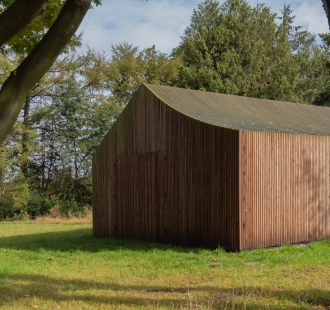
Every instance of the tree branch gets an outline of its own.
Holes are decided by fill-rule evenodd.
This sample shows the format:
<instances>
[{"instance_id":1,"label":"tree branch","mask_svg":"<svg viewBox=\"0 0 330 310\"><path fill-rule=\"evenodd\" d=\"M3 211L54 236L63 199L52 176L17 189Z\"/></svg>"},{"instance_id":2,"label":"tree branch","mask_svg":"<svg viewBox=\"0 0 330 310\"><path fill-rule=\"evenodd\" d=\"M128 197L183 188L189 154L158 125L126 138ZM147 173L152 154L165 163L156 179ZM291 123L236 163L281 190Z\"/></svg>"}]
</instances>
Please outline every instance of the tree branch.
<instances>
[{"instance_id":1,"label":"tree branch","mask_svg":"<svg viewBox=\"0 0 330 310\"><path fill-rule=\"evenodd\" d=\"M43 6L48 0L35 0L31 1L27 0L16 0L13 4L4 11L0 16L0 47L7 42L19 32L27 25L31 22L31 20L40 14Z\"/></svg>"},{"instance_id":2,"label":"tree branch","mask_svg":"<svg viewBox=\"0 0 330 310\"><path fill-rule=\"evenodd\" d=\"M330 0L322 0L323 6L328 20L329 28L330 26Z\"/></svg>"},{"instance_id":3,"label":"tree branch","mask_svg":"<svg viewBox=\"0 0 330 310\"><path fill-rule=\"evenodd\" d=\"M50 68L57 57L76 31L91 5L91 0L67 0L55 22L44 37L18 67L11 74L2 86L0 93L0 145L4 140L15 122L24 102L26 95Z\"/></svg>"}]
</instances>

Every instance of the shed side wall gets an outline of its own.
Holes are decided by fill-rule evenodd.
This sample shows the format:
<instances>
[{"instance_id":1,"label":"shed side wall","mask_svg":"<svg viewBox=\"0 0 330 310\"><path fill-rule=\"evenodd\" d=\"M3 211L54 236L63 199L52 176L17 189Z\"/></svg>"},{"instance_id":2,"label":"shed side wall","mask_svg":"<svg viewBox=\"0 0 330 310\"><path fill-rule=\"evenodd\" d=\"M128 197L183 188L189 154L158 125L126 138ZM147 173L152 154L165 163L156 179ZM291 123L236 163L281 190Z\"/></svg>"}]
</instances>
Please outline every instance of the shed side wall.
<instances>
[{"instance_id":1,"label":"shed side wall","mask_svg":"<svg viewBox=\"0 0 330 310\"><path fill-rule=\"evenodd\" d=\"M243 131L241 135L240 153L241 159L240 175L241 185L241 248L246 249L279 245L289 243L297 243L330 238L330 213L329 188L330 182L329 178L330 172L330 137L256 132Z\"/></svg>"},{"instance_id":2,"label":"shed side wall","mask_svg":"<svg viewBox=\"0 0 330 310\"><path fill-rule=\"evenodd\" d=\"M149 240L167 243L215 248L219 245L231 250L239 250L238 191L238 154L239 132L217 127L194 120L174 110L163 103L147 89L142 86L117 120L99 147L95 155L93 168L94 196L94 235L99 236L107 236Z\"/></svg>"},{"instance_id":3,"label":"shed side wall","mask_svg":"<svg viewBox=\"0 0 330 310\"><path fill-rule=\"evenodd\" d=\"M229 250L237 250L239 246L238 193L238 142L239 132L214 126L197 121L166 107L166 116L165 139L167 162L168 195L167 208L169 233L168 238L174 243L193 246L200 246L214 248L219 245Z\"/></svg>"}]
</instances>

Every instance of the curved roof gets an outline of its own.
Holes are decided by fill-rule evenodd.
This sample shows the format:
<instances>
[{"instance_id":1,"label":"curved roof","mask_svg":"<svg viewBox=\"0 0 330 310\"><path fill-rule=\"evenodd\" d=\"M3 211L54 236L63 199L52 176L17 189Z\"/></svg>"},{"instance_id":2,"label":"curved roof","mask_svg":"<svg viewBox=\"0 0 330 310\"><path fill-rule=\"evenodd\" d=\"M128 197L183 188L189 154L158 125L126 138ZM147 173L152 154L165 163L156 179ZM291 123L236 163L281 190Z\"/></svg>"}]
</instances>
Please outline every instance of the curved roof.
<instances>
[{"instance_id":1,"label":"curved roof","mask_svg":"<svg viewBox=\"0 0 330 310\"><path fill-rule=\"evenodd\" d=\"M298 134L323 135L330 135L330 108L301 104L252 98L208 92L176 88L172 87L146 84L145 85L148 89L163 102L177 111L194 119L216 126L239 130L275 132Z\"/></svg>"}]
</instances>

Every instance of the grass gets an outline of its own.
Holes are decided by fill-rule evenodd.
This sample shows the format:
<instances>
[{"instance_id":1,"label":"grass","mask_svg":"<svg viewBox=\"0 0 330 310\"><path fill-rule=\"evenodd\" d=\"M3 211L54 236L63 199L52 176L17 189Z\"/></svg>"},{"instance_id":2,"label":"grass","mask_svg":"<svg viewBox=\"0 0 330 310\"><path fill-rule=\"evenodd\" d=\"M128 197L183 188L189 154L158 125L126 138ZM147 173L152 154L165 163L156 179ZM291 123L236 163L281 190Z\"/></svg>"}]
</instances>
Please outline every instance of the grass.
<instances>
[{"instance_id":1,"label":"grass","mask_svg":"<svg viewBox=\"0 0 330 310\"><path fill-rule=\"evenodd\" d=\"M92 236L90 219L76 219L72 220L42 220L22 222L0 222L0 309L189 309L330 309L330 240L297 246L287 246L234 253L226 253L221 249L213 250L184 248L145 242L114 239L97 239Z\"/></svg>"}]
</instances>

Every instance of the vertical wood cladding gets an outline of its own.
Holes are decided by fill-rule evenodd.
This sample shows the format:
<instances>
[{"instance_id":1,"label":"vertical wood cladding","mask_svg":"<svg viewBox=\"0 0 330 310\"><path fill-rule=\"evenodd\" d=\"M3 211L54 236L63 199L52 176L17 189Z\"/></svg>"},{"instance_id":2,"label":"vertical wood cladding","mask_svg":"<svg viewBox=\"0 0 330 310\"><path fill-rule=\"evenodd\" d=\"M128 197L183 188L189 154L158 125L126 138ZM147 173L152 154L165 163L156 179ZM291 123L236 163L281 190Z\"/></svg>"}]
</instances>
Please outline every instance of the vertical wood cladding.
<instances>
[{"instance_id":1,"label":"vertical wood cladding","mask_svg":"<svg viewBox=\"0 0 330 310\"><path fill-rule=\"evenodd\" d=\"M163 102L144 86L141 86L97 149L93 159L93 235L149 240L167 243L214 248L219 245L229 250L239 250L324 239L330 237L330 201L329 197L330 175L330 136L323 136L234 130L211 125L197 120L178 112Z\"/></svg>"},{"instance_id":2,"label":"vertical wood cladding","mask_svg":"<svg viewBox=\"0 0 330 310\"><path fill-rule=\"evenodd\" d=\"M243 131L240 138L241 142L240 158L241 166L240 170L241 190L240 202L241 206L241 248L246 249L278 245L288 243L296 243L322 239L330 237L329 199L329 183L330 168L329 164L330 142L330 137L271 133Z\"/></svg>"},{"instance_id":3,"label":"vertical wood cladding","mask_svg":"<svg viewBox=\"0 0 330 310\"><path fill-rule=\"evenodd\" d=\"M93 160L93 228L95 236L106 236L150 240L168 243L216 248L219 244L229 250L239 250L239 223L238 154L239 132L214 126L194 120L170 108L144 87L141 87L115 123L96 151Z\"/></svg>"}]
</instances>

